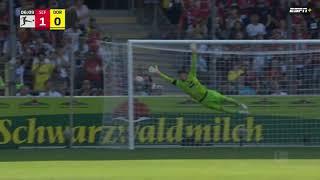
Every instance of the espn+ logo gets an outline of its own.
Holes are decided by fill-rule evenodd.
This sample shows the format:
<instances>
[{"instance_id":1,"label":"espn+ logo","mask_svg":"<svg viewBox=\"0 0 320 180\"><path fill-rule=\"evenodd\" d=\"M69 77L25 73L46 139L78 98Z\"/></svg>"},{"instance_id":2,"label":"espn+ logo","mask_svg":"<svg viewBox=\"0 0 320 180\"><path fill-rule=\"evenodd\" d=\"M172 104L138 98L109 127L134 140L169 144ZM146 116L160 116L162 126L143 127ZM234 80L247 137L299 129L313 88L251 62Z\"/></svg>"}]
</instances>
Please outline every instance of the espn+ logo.
<instances>
[{"instance_id":1,"label":"espn+ logo","mask_svg":"<svg viewBox=\"0 0 320 180\"><path fill-rule=\"evenodd\" d=\"M304 14L308 14L312 12L312 9L310 8L290 8L289 11L290 14L295 14L299 13Z\"/></svg>"}]
</instances>

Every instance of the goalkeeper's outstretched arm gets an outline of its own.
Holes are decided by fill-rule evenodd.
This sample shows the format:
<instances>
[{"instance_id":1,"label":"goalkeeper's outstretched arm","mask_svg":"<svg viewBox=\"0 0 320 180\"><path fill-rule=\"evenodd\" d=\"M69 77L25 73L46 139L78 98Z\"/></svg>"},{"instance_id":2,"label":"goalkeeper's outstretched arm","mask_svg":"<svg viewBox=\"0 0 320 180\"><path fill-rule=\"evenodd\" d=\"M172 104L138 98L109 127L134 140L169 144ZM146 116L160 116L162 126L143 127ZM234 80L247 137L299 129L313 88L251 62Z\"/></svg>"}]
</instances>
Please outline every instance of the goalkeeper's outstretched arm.
<instances>
[{"instance_id":1,"label":"goalkeeper's outstretched arm","mask_svg":"<svg viewBox=\"0 0 320 180\"><path fill-rule=\"evenodd\" d=\"M160 77L173 84L175 84L173 83L177 81L173 78L172 78L169 76L165 74L160 71L159 71L158 75L159 73Z\"/></svg>"},{"instance_id":2,"label":"goalkeeper's outstretched arm","mask_svg":"<svg viewBox=\"0 0 320 180\"><path fill-rule=\"evenodd\" d=\"M158 66L150 66L149 68L149 72L157 74L162 78L170 83L174 84L175 81L176 83L176 79L173 78L161 72L158 68Z\"/></svg>"},{"instance_id":3,"label":"goalkeeper's outstretched arm","mask_svg":"<svg viewBox=\"0 0 320 180\"><path fill-rule=\"evenodd\" d=\"M198 57L197 52L196 44L191 44L190 48L191 47L192 54L192 58L190 70L190 74L193 76L196 76L197 72L197 66L196 68L197 64L197 55Z\"/></svg>"}]
</instances>

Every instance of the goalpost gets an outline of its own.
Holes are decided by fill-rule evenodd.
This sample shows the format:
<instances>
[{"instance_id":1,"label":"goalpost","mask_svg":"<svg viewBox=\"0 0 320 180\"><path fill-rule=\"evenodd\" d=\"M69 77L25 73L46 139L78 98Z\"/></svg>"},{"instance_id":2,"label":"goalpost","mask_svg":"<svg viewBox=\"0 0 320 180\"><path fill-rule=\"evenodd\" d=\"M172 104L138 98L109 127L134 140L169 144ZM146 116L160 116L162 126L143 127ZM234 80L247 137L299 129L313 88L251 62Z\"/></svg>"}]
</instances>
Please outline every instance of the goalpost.
<instances>
[{"instance_id":1,"label":"goalpost","mask_svg":"<svg viewBox=\"0 0 320 180\"><path fill-rule=\"evenodd\" d=\"M129 150L138 147L222 146L320 146L320 115L318 111L320 104L320 40L242 40L238 41L230 40L129 40L127 47L127 69L128 75L126 80L128 84L127 139ZM198 46L197 77L208 89L216 90L223 94L231 97L249 106L250 115L229 114L212 110L204 107L190 98L177 88L159 77L148 72L148 66L157 65L162 72L176 79L184 72L189 73L191 59L190 43L194 43ZM228 104L224 105L229 108L235 108Z\"/></svg>"}]
</instances>

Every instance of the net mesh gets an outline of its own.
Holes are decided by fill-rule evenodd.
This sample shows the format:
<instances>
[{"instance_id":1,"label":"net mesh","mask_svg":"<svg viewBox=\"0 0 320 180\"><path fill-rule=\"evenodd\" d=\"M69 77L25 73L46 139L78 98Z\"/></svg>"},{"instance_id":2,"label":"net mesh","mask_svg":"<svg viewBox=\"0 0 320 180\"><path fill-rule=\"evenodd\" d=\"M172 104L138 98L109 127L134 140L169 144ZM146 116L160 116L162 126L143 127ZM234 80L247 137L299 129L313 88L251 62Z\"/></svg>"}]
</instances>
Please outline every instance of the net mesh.
<instances>
[{"instance_id":1,"label":"net mesh","mask_svg":"<svg viewBox=\"0 0 320 180\"><path fill-rule=\"evenodd\" d=\"M103 45L106 52L103 59L104 88L103 105L102 129L100 134L99 141L99 146L111 147L119 147L128 148L128 96L127 63L127 48L126 44L108 43L104 43Z\"/></svg>"},{"instance_id":2,"label":"net mesh","mask_svg":"<svg viewBox=\"0 0 320 180\"><path fill-rule=\"evenodd\" d=\"M135 145L194 146L245 145L320 145L320 115L316 110L319 103L320 83L320 58L319 43L258 43L238 43L220 44L216 41L197 42L197 79L209 89L215 90L239 102L249 106L250 115L232 114L207 108L189 97L177 87L148 71L149 66L157 65L160 71L175 79L179 79L179 72L190 70L191 57L190 42L172 43L159 43L150 41L146 43L138 42L132 44L134 90L135 132ZM230 104L224 102L223 106L230 108L235 108Z\"/></svg>"},{"instance_id":3,"label":"net mesh","mask_svg":"<svg viewBox=\"0 0 320 180\"><path fill-rule=\"evenodd\" d=\"M242 95L246 94L253 95L267 95L288 94L292 95L303 94L315 94L319 93L319 75L318 71L319 67L319 45L305 44L272 44L268 45L264 44L256 44L248 45L244 44L234 45L224 45L198 44L198 77L201 82L210 88L215 88L228 95ZM150 65L156 64L164 71L173 76L177 77L179 70L189 70L191 56L188 44L163 44L159 45L150 43L151 44L139 44L135 46L134 57L134 61L137 66L136 72L145 70ZM179 92L166 87L164 89L165 93L170 93ZM252 92L241 91L245 87L250 87Z\"/></svg>"}]
</instances>

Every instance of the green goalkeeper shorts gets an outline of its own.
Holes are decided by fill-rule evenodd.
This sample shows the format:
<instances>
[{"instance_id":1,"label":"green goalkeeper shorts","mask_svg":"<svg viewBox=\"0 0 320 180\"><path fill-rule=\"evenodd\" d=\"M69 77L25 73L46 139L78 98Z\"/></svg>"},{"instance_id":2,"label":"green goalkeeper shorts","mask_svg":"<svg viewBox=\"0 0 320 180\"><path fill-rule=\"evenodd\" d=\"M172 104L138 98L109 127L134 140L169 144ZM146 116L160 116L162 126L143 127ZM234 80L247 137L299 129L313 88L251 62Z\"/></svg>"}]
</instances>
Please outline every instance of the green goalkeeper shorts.
<instances>
[{"instance_id":1,"label":"green goalkeeper shorts","mask_svg":"<svg viewBox=\"0 0 320 180\"><path fill-rule=\"evenodd\" d=\"M214 90L208 90L208 92L206 96L201 102L201 104L202 104L207 107L211 109L221 110L226 97L218 92Z\"/></svg>"}]
</instances>

